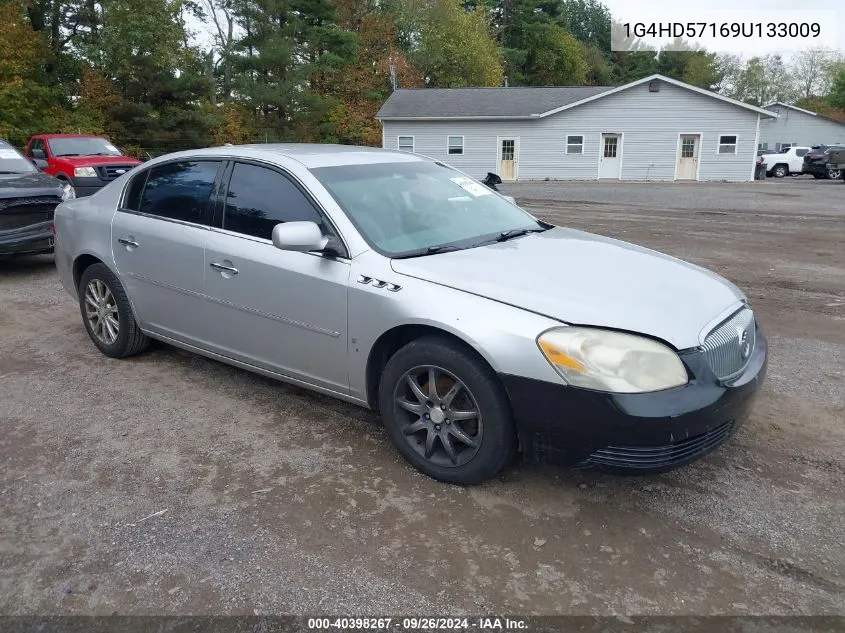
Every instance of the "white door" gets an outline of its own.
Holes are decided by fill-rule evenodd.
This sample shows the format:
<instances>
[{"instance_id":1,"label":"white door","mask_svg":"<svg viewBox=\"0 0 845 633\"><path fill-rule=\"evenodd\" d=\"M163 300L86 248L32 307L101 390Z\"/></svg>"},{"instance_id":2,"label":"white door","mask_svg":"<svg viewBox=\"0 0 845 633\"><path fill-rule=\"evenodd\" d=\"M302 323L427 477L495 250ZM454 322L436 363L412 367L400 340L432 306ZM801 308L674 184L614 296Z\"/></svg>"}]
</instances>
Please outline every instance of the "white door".
<instances>
[{"instance_id":1,"label":"white door","mask_svg":"<svg viewBox=\"0 0 845 633\"><path fill-rule=\"evenodd\" d=\"M518 154L518 144L519 138L499 138L499 174L503 181L511 181L515 180L517 176Z\"/></svg>"},{"instance_id":2,"label":"white door","mask_svg":"<svg viewBox=\"0 0 845 633\"><path fill-rule=\"evenodd\" d=\"M599 170L599 178L620 179L621 157L622 153L621 134L602 134L601 151Z\"/></svg>"},{"instance_id":3,"label":"white door","mask_svg":"<svg viewBox=\"0 0 845 633\"><path fill-rule=\"evenodd\" d=\"M676 180L697 180L700 140L699 135L681 135L678 150Z\"/></svg>"}]
</instances>

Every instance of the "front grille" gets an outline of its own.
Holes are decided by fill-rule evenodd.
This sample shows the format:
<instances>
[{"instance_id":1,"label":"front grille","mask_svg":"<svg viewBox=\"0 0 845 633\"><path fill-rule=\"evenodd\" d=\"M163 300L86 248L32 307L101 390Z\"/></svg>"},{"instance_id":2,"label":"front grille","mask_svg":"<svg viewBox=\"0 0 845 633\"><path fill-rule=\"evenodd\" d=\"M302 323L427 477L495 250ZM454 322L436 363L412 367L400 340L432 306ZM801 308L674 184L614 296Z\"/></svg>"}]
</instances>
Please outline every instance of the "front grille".
<instances>
[{"instance_id":1,"label":"front grille","mask_svg":"<svg viewBox=\"0 0 845 633\"><path fill-rule=\"evenodd\" d=\"M61 198L57 196L0 199L0 231L20 229L38 223L52 220L56 206L61 202Z\"/></svg>"},{"instance_id":2,"label":"front grille","mask_svg":"<svg viewBox=\"0 0 845 633\"><path fill-rule=\"evenodd\" d=\"M135 167L135 165L108 164L110 165L99 166L95 168L101 180L108 181L114 180Z\"/></svg>"},{"instance_id":3,"label":"front grille","mask_svg":"<svg viewBox=\"0 0 845 633\"><path fill-rule=\"evenodd\" d=\"M756 329L753 312L747 308L743 308L708 334L702 347L706 359L713 373L721 380L727 380L739 374L747 364L755 345Z\"/></svg>"},{"instance_id":4,"label":"front grille","mask_svg":"<svg viewBox=\"0 0 845 633\"><path fill-rule=\"evenodd\" d=\"M662 446L641 447L610 446L595 451L586 459L586 465L600 467L627 469L657 469L673 467L693 460L711 451L730 437L735 422L731 420L702 434Z\"/></svg>"}]
</instances>

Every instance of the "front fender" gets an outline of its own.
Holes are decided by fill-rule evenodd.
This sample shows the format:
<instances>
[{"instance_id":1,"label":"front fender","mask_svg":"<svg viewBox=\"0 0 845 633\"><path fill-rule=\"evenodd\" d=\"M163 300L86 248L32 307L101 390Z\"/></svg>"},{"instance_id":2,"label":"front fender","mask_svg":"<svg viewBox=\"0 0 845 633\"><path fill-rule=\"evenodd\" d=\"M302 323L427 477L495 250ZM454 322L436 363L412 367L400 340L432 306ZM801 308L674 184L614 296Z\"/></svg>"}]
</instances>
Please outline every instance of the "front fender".
<instances>
[{"instance_id":1,"label":"front fender","mask_svg":"<svg viewBox=\"0 0 845 633\"><path fill-rule=\"evenodd\" d=\"M558 383L560 378L539 350L535 340L540 333L561 323L552 319L488 299L426 281L404 276L392 271L387 260L370 251L353 261L348 298L348 354L350 391L353 396L367 401L367 363L374 345L385 332L403 325L419 325L437 329L457 337L471 347L498 373L505 373ZM359 283L361 275L401 286L401 290L393 291L373 283Z\"/></svg>"}]
</instances>

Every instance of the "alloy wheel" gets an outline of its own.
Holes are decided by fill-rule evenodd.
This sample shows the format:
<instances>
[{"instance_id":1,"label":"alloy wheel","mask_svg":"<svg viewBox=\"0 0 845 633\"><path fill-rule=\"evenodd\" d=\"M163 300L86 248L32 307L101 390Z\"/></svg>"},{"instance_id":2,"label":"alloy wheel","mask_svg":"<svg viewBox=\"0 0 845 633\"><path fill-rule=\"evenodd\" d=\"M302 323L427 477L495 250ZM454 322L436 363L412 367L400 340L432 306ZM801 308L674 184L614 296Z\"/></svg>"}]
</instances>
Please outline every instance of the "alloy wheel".
<instances>
[{"instance_id":1,"label":"alloy wheel","mask_svg":"<svg viewBox=\"0 0 845 633\"><path fill-rule=\"evenodd\" d=\"M827 174L829 179L834 180L839 179L841 176L841 170L837 169L829 169Z\"/></svg>"},{"instance_id":2,"label":"alloy wheel","mask_svg":"<svg viewBox=\"0 0 845 633\"><path fill-rule=\"evenodd\" d=\"M92 279L87 285L85 293L85 315L91 331L98 340L105 345L113 345L118 338L120 327L118 309L114 296L106 283L99 279Z\"/></svg>"},{"instance_id":3,"label":"alloy wheel","mask_svg":"<svg viewBox=\"0 0 845 633\"><path fill-rule=\"evenodd\" d=\"M403 375L394 390L394 403L404 439L413 450L429 462L442 467L456 467L463 466L475 457L481 445L483 428L481 411L474 396L469 389L457 376L442 368L429 365L413 367Z\"/></svg>"}]
</instances>

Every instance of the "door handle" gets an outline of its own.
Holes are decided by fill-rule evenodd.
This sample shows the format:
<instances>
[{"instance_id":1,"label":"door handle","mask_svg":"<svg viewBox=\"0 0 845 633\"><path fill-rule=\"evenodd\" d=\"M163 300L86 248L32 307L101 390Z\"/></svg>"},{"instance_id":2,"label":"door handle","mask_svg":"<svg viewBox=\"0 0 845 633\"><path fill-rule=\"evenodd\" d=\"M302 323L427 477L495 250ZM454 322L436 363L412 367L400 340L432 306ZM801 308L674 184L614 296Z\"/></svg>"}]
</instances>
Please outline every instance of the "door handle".
<instances>
[{"instance_id":1,"label":"door handle","mask_svg":"<svg viewBox=\"0 0 845 633\"><path fill-rule=\"evenodd\" d=\"M228 273L233 275L238 274L238 269L221 263L213 262L209 264L213 268L221 272Z\"/></svg>"},{"instance_id":2,"label":"door handle","mask_svg":"<svg viewBox=\"0 0 845 633\"><path fill-rule=\"evenodd\" d=\"M130 239L124 238L118 238L118 242L123 245L132 248L136 248L140 245L135 241Z\"/></svg>"}]
</instances>

